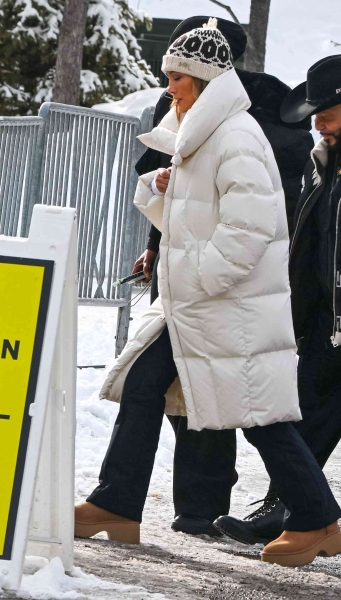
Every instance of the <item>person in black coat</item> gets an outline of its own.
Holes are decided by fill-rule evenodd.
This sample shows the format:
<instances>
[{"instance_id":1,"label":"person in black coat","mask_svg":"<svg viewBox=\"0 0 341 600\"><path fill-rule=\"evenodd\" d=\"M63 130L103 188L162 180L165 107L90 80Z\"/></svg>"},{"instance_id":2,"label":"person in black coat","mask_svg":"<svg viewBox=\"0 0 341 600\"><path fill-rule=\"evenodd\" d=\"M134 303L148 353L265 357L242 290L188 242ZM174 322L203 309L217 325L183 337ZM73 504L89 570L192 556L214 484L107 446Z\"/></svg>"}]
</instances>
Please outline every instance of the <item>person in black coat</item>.
<instances>
[{"instance_id":1,"label":"person in black coat","mask_svg":"<svg viewBox=\"0 0 341 600\"><path fill-rule=\"evenodd\" d=\"M291 123L298 123L316 113L315 127L323 137L316 145L304 171L302 192L296 208L290 251L289 272L292 295L292 309L294 329L299 351L298 376L298 391L303 420L294 424L314 455L320 467L324 467L327 461L341 439L341 76L341 54L323 59L311 67L308 72L308 80L293 90L282 105L282 118ZM278 493L272 483L267 498L269 511L259 510L243 520L228 516L220 518L216 523L227 535L244 543L252 544L261 540L267 543L280 535L284 528L285 507L275 499Z\"/></svg>"},{"instance_id":2,"label":"person in black coat","mask_svg":"<svg viewBox=\"0 0 341 600\"><path fill-rule=\"evenodd\" d=\"M187 430L187 417L168 417L173 427L177 440L174 462L174 480L173 489L175 516L172 529L193 534L204 533L217 536L217 530L212 527L212 521L220 515L228 513L231 489L238 477L234 469L236 450L235 430L213 431L206 430L199 432ZM249 113L258 121L271 144L280 170L285 195L289 229L291 229L296 204L299 196L303 169L313 145L312 137L309 132L311 126L309 118L298 126L284 125L280 118L280 107L290 88L275 77L262 73L253 73L236 69L252 103ZM153 225L150 230L147 248L141 257L136 261L133 272L143 269L148 280L152 274L151 303L158 297L157 274L158 253L161 234ZM247 39L243 29L233 22L218 19L218 27L227 38L235 61L244 53ZM161 168L168 168L170 164L170 156L148 148L136 165L136 170L139 175ZM208 21L207 15L187 19L178 26L171 37L170 44L182 34ZM164 91L156 106L153 125L157 126L170 108L172 97Z\"/></svg>"}]
</instances>

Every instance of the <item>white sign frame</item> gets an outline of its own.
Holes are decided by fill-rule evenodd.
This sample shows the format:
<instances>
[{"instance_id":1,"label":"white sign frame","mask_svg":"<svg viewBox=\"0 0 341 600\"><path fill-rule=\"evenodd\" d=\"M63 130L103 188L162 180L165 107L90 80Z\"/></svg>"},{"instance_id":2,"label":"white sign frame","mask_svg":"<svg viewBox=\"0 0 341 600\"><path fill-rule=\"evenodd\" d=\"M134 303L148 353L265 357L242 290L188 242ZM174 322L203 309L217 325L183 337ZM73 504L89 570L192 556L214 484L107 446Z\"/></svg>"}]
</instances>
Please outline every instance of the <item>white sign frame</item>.
<instances>
[{"instance_id":1,"label":"white sign frame","mask_svg":"<svg viewBox=\"0 0 341 600\"><path fill-rule=\"evenodd\" d=\"M11 556L9 560L0 560L0 573L3 581L2 588L16 590L20 587L32 513L33 518L30 531L29 552L49 557L60 556L67 571L72 568L74 527L73 519L74 489L75 392L76 378L77 286L77 257L76 242L77 238L75 209L35 205L28 239L0 236L0 255L8 257L55 261L34 403L30 405L31 422ZM56 511L56 497L52 498L51 492L55 495L59 489Z\"/></svg>"}]
</instances>

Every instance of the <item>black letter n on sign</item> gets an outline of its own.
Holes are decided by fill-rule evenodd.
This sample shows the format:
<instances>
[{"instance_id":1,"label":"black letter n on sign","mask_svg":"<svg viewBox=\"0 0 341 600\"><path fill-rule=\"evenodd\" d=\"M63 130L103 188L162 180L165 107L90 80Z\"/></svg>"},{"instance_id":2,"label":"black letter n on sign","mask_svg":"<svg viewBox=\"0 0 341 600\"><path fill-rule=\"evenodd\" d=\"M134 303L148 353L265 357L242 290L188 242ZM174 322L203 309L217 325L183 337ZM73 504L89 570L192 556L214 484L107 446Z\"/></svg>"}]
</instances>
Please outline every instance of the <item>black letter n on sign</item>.
<instances>
[{"instance_id":1,"label":"black letter n on sign","mask_svg":"<svg viewBox=\"0 0 341 600\"><path fill-rule=\"evenodd\" d=\"M11 356L13 360L17 360L18 358L20 343L19 339L15 341L14 348L11 344L9 340L5 339L3 342L1 357L2 359L6 359L7 353L8 352Z\"/></svg>"}]
</instances>

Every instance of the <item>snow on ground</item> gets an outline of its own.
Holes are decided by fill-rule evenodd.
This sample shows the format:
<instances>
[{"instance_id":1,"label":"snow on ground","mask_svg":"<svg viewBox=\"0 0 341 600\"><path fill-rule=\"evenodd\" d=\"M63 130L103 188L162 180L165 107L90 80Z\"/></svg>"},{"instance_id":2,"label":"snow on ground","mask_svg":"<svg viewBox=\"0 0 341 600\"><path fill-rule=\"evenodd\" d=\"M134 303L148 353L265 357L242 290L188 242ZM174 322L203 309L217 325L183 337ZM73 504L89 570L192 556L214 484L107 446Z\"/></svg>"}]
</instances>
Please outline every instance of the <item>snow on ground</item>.
<instances>
[{"instance_id":1,"label":"snow on ground","mask_svg":"<svg viewBox=\"0 0 341 600\"><path fill-rule=\"evenodd\" d=\"M23 576L21 588L18 594L22 600L79 600L85 598L85 593L89 598L93 592L98 597L109 597L113 600L165 600L164 594L151 594L144 588L140 586L134 586L116 583L100 579L91 574L87 574L78 567L74 567L70 575L66 574L60 558L55 558L50 561L44 558L27 556L25 560L25 570L26 574Z\"/></svg>"}]
</instances>

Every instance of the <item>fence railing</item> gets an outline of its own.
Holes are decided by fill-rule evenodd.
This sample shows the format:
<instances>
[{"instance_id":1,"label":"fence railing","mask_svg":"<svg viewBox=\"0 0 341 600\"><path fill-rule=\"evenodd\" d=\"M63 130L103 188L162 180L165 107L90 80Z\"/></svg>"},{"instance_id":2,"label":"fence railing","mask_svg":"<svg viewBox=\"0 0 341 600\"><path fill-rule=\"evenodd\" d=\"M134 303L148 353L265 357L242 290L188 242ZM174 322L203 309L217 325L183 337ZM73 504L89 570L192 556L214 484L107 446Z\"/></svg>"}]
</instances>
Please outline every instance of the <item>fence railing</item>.
<instances>
[{"instance_id":1,"label":"fence railing","mask_svg":"<svg viewBox=\"0 0 341 600\"><path fill-rule=\"evenodd\" d=\"M144 149L135 136L151 128L153 109L146 109L141 119L133 117L54 103L44 103L37 117L0 118L0 234L27 237L34 204L38 203L56 206L69 206L77 208L78 222L78 270L79 278L78 297L81 304L117 307L119 311L116 341L116 354L122 350L127 340L129 326L131 286L125 285L115 288L111 285L115 279L129 274L136 259L146 246L147 221L134 207L132 202L137 180L134 166Z\"/></svg>"},{"instance_id":2,"label":"fence railing","mask_svg":"<svg viewBox=\"0 0 341 600\"><path fill-rule=\"evenodd\" d=\"M41 160L40 151L42 147L44 135L44 121L38 117L10 117L6 118L0 117L0 234L11 236L27 236L29 215L34 197L37 195L37 186L39 181Z\"/></svg>"}]
</instances>

